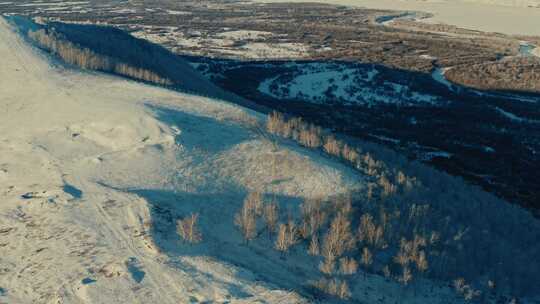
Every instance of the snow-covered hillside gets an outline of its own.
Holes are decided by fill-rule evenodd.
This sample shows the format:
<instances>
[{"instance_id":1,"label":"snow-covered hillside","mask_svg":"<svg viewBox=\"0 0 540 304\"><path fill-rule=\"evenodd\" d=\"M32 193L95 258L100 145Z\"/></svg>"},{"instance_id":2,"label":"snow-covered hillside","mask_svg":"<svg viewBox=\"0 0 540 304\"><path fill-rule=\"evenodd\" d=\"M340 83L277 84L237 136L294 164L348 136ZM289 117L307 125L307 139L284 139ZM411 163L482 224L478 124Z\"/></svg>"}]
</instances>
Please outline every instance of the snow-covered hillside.
<instances>
[{"instance_id":1,"label":"snow-covered hillside","mask_svg":"<svg viewBox=\"0 0 540 304\"><path fill-rule=\"evenodd\" d=\"M305 292L310 281L319 276L315 261L307 261L303 249L284 258L265 241L247 247L233 224L234 215L249 191L260 190L279 199L283 211L294 209L305 198L323 198L355 190L362 191L366 184L362 175L341 163L290 143L280 144L277 150L253 128L253 123L262 119L260 115L225 102L182 94L98 73L85 73L52 65L48 57L22 40L6 21L0 18L0 207L0 303L305 303L314 301ZM401 296L400 285L377 275L368 275L369 281L359 275L351 289L353 296L373 301ZM197 245L184 244L176 232L176 220L193 213L199 213L203 242ZM434 292L411 298L410 303L421 303L427 297L433 303L456 296L449 290L438 286Z\"/></svg>"},{"instance_id":2,"label":"snow-covered hillside","mask_svg":"<svg viewBox=\"0 0 540 304\"><path fill-rule=\"evenodd\" d=\"M256 272L231 265L235 256L249 260L233 230L232 215L248 190L268 184L269 159L273 156L272 147L245 128L245 120L260 118L240 108L221 102L177 93L99 74L87 74L51 67L45 57L24 43L0 17L0 193L0 303L178 303L209 302L253 303L259 301L274 303L302 303L302 298L267 280L263 282ZM351 170L300 149L293 147L276 152L281 160L277 168L289 183L272 188L279 194L290 198L330 195L355 187L357 176ZM200 212L205 245L190 247L182 244L175 232L174 220L189 212ZM177 210L166 219L159 217L159 203L172 205ZM170 239L157 240L150 229L153 225L162 230L171 229ZM252 263L266 267L253 256Z\"/></svg>"},{"instance_id":3,"label":"snow-covered hillside","mask_svg":"<svg viewBox=\"0 0 540 304\"><path fill-rule=\"evenodd\" d=\"M296 244L286 255L274 250L274 240L262 229L258 239L247 244L234 224L235 215L248 193L258 190L279 204L281 221L294 222L303 200L328 198L351 192L362 194L361 203L350 208L372 208L386 219L385 203L412 211L411 216L423 222L448 227L430 232L430 244L438 247L440 236L456 264L443 264L435 269L450 277L443 282L427 280L428 276L417 275L408 287L395 281L396 270L380 266L388 272L373 270L348 277L351 303L463 303L463 298L448 287L451 280L463 275L464 258L472 262L485 259L468 253L484 247L495 256L470 275L473 279L479 273L487 273L503 257L506 263L495 270L503 276L512 275L518 292L532 284L538 265L532 258L538 251L531 240L537 239L538 223L525 211L511 206L478 189L465 186L462 181L403 161L386 150L387 165L370 156L377 149L365 144L364 159L370 170L354 170L352 166L315 150L301 147L292 140L274 137L260 128L261 115L229 103L175 92L99 73L85 72L51 64L53 60L28 44L0 17L0 303L300 303L332 303L334 298L313 291L313 282L321 278L320 255L308 256L306 242ZM176 231L176 221L198 212L202 243L191 245L183 242ZM387 196L416 186L417 179L400 171L404 166L427 185L410 192L399 206ZM507 296L503 280L500 290L483 292L482 299L494 301L500 296ZM402 220L415 225L395 225L397 233L423 227L406 216ZM386 194L376 207L371 191L378 182ZM384 168L395 171L400 187L394 186L385 175L377 176ZM458 293L477 291L459 280ZM377 264L380 255L393 260L393 252L382 252L372 260ZM422 216L430 207L436 208L427 221ZM394 243L406 244L405 239L392 235ZM389 228L398 215L392 211ZM519 257L507 256L520 250ZM492 227L509 227L503 231Z\"/></svg>"}]
</instances>

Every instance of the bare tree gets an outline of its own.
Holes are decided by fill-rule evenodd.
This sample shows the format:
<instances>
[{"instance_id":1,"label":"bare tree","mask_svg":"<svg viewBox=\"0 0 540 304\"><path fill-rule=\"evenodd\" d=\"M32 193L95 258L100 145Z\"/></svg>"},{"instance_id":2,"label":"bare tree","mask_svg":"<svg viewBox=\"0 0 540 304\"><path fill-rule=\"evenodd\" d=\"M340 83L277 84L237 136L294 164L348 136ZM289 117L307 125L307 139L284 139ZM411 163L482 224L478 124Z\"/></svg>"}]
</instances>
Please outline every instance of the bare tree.
<instances>
[{"instance_id":1,"label":"bare tree","mask_svg":"<svg viewBox=\"0 0 540 304\"><path fill-rule=\"evenodd\" d=\"M340 212L335 217L332 222L328 231L325 236L321 253L324 258L323 267L326 271L325 273L329 273L330 267L331 265L332 271L336 260L347 251L352 249L355 244L355 240L350 228L350 221L344 214Z\"/></svg>"},{"instance_id":2,"label":"bare tree","mask_svg":"<svg viewBox=\"0 0 540 304\"><path fill-rule=\"evenodd\" d=\"M322 135L322 129L319 127L315 126L311 124L306 124L302 126L299 132L299 142L303 145L310 148L317 148L321 146L322 144L322 139L321 141Z\"/></svg>"},{"instance_id":3,"label":"bare tree","mask_svg":"<svg viewBox=\"0 0 540 304\"><path fill-rule=\"evenodd\" d=\"M393 195L397 192L397 188L386 176L382 175L379 179L378 181L379 185L383 188L382 195L384 198L389 197Z\"/></svg>"},{"instance_id":4,"label":"bare tree","mask_svg":"<svg viewBox=\"0 0 540 304\"><path fill-rule=\"evenodd\" d=\"M384 247L384 230L382 226L377 226L375 223L372 215L368 213L361 215L360 224L358 228L358 238L360 242L364 242L375 248L380 248Z\"/></svg>"},{"instance_id":5,"label":"bare tree","mask_svg":"<svg viewBox=\"0 0 540 304\"><path fill-rule=\"evenodd\" d=\"M330 135L325 137L325 141L323 147L325 151L326 152L331 155L336 156L341 156L341 142L335 139L336 138Z\"/></svg>"},{"instance_id":6,"label":"bare tree","mask_svg":"<svg viewBox=\"0 0 540 304\"><path fill-rule=\"evenodd\" d=\"M280 224L279 226L277 238L275 242L275 248L285 254L292 246L298 242L298 235L297 237L298 231L296 225L291 219L287 224Z\"/></svg>"},{"instance_id":7,"label":"bare tree","mask_svg":"<svg viewBox=\"0 0 540 304\"><path fill-rule=\"evenodd\" d=\"M422 273L426 272L428 269L428 263L425 252L423 251L419 251L419 253L415 261L416 263L416 267L419 272Z\"/></svg>"},{"instance_id":8,"label":"bare tree","mask_svg":"<svg viewBox=\"0 0 540 304\"><path fill-rule=\"evenodd\" d=\"M364 269L364 278L366 278L366 275L367 271L373 262L373 256L369 249L366 247L364 247L362 251L361 260L361 264L363 265Z\"/></svg>"},{"instance_id":9,"label":"bare tree","mask_svg":"<svg viewBox=\"0 0 540 304\"><path fill-rule=\"evenodd\" d=\"M310 243L308 250L308 253L313 256L316 256L320 254L320 251L319 238L317 234L313 234L311 238Z\"/></svg>"},{"instance_id":10,"label":"bare tree","mask_svg":"<svg viewBox=\"0 0 540 304\"><path fill-rule=\"evenodd\" d=\"M264 205L263 213L263 217L270 236L276 232L277 224L279 217L279 208L276 202L271 202Z\"/></svg>"},{"instance_id":11,"label":"bare tree","mask_svg":"<svg viewBox=\"0 0 540 304\"><path fill-rule=\"evenodd\" d=\"M373 183L369 183L368 186L367 194L366 194L368 202L371 202L373 198L375 185Z\"/></svg>"},{"instance_id":12,"label":"bare tree","mask_svg":"<svg viewBox=\"0 0 540 304\"><path fill-rule=\"evenodd\" d=\"M346 299L350 298L351 294L348 285L346 281L341 281L339 285L339 287L337 295L340 299Z\"/></svg>"},{"instance_id":13,"label":"bare tree","mask_svg":"<svg viewBox=\"0 0 540 304\"><path fill-rule=\"evenodd\" d=\"M177 231L183 240L188 242L192 244L198 243L202 241L202 235L197 226L198 219L199 213L193 213L188 217L184 218L177 221Z\"/></svg>"},{"instance_id":14,"label":"bare tree","mask_svg":"<svg viewBox=\"0 0 540 304\"><path fill-rule=\"evenodd\" d=\"M333 274L334 274L336 266L336 257L332 256L324 256L324 258L319 264L319 270L323 273L329 276Z\"/></svg>"},{"instance_id":15,"label":"bare tree","mask_svg":"<svg viewBox=\"0 0 540 304\"><path fill-rule=\"evenodd\" d=\"M281 135L283 126L285 124L285 120L283 114L275 111L274 111L272 113L268 115L266 126L267 130L269 133Z\"/></svg>"},{"instance_id":16,"label":"bare tree","mask_svg":"<svg viewBox=\"0 0 540 304\"><path fill-rule=\"evenodd\" d=\"M343 158L353 164L357 163L360 158L360 155L357 150L346 144L343 145L342 154L342 158Z\"/></svg>"},{"instance_id":17,"label":"bare tree","mask_svg":"<svg viewBox=\"0 0 540 304\"><path fill-rule=\"evenodd\" d=\"M255 238L257 233L256 220L256 213L254 204L252 200L249 195L244 201L243 206L240 211L236 214L235 219L235 224L241 232L247 244L248 243Z\"/></svg>"},{"instance_id":18,"label":"bare tree","mask_svg":"<svg viewBox=\"0 0 540 304\"><path fill-rule=\"evenodd\" d=\"M340 262L340 273L344 275L352 275L356 273L358 269L358 264L355 259L347 257L344 257L339 260Z\"/></svg>"},{"instance_id":19,"label":"bare tree","mask_svg":"<svg viewBox=\"0 0 540 304\"><path fill-rule=\"evenodd\" d=\"M263 213L263 198L262 193L258 191L254 191L254 192L249 193L244 202L245 208L252 210L256 216L261 216Z\"/></svg>"},{"instance_id":20,"label":"bare tree","mask_svg":"<svg viewBox=\"0 0 540 304\"><path fill-rule=\"evenodd\" d=\"M327 216L322 207L322 199L308 199L303 202L301 206L302 220L302 224L300 230L303 238L307 239L317 233L324 224Z\"/></svg>"}]
</instances>

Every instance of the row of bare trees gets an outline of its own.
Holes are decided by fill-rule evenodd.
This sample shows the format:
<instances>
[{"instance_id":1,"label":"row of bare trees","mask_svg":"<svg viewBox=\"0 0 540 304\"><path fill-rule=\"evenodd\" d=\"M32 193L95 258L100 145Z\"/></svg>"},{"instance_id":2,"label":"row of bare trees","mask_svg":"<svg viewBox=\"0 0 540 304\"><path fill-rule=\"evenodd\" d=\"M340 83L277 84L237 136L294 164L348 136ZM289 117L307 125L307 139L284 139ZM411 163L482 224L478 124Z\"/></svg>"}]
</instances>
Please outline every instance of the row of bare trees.
<instances>
[{"instance_id":1,"label":"row of bare trees","mask_svg":"<svg viewBox=\"0 0 540 304\"><path fill-rule=\"evenodd\" d=\"M354 147L342 140L338 139L333 135L323 131L321 127L316 126L298 117L287 118L284 114L274 111L267 116L266 127L267 132L284 138L291 139L306 147L316 149L321 149L329 155L340 159L348 163L357 169L370 176L379 177L377 183L385 189L382 195L389 196L396 193L398 186L402 186L403 191L411 191L416 182L415 178L407 176L401 171L394 172L388 169L383 162L375 160L370 153L364 152L358 147Z\"/></svg>"},{"instance_id":2,"label":"row of bare trees","mask_svg":"<svg viewBox=\"0 0 540 304\"><path fill-rule=\"evenodd\" d=\"M126 64L109 57L101 55L86 48L82 48L64 39L58 34L52 31L47 31L42 29L28 32L28 37L44 49L59 57L64 61L68 63L84 69L102 71L114 73L136 79L154 83L161 85L173 85L172 81L162 77L151 71Z\"/></svg>"},{"instance_id":3,"label":"row of bare trees","mask_svg":"<svg viewBox=\"0 0 540 304\"><path fill-rule=\"evenodd\" d=\"M275 111L268 115L266 128L269 133L285 138L291 139L308 148L321 148L330 155L341 158L351 163L356 166L363 167L366 165L371 172L375 172L381 164L376 162L368 153L362 159L360 151L337 139L332 134L325 134L321 128L305 121L301 118L295 117L287 118L281 113Z\"/></svg>"}]
</instances>

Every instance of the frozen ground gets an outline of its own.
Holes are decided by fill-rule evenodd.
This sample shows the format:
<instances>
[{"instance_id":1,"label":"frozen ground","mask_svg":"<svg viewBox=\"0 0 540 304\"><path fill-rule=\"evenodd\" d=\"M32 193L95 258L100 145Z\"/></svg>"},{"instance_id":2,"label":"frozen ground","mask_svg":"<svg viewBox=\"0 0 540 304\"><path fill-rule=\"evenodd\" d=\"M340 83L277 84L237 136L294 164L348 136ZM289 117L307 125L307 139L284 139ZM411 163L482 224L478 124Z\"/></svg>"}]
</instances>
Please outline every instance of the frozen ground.
<instances>
[{"instance_id":1,"label":"frozen ground","mask_svg":"<svg viewBox=\"0 0 540 304\"><path fill-rule=\"evenodd\" d=\"M307 280L314 278L317 261L307 261L303 248L284 258L264 244L245 246L233 225L233 216L248 191L258 189L280 197L280 201L292 207L304 198L329 196L364 187L363 177L346 167L316 153L283 142L277 151L248 126L262 117L235 106L213 100L181 94L105 75L68 70L50 65L47 58L27 45L0 19L0 258L0 302L19 303L300 303L311 301L290 290L305 290ZM370 302L392 303L403 294L396 284L374 275L368 275L367 280L361 275L351 286L353 297ZM182 244L175 232L175 220L192 212L200 213L203 244L192 246ZM409 297L408 303L440 303L456 297L446 289L436 286L429 292L422 292Z\"/></svg>"},{"instance_id":2,"label":"frozen ground","mask_svg":"<svg viewBox=\"0 0 540 304\"><path fill-rule=\"evenodd\" d=\"M423 11L433 14L433 18L423 19L423 21L433 23L443 23L453 25L464 28L490 32L497 32L514 35L533 35L540 36L540 1L534 0L513 1L509 0L392 0L316 0L312 1L302 0L255 0L261 2L318 2L335 4L340 5L349 5L377 9Z\"/></svg>"}]
</instances>

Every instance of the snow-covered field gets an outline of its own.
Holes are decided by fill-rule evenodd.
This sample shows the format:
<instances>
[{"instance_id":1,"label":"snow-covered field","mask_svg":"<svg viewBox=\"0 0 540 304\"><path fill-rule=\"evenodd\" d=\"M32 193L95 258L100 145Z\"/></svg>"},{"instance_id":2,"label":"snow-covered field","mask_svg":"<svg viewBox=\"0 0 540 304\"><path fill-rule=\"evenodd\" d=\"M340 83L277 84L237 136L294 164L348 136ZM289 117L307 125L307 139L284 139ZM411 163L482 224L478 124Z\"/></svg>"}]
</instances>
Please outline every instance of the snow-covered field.
<instances>
[{"instance_id":1,"label":"snow-covered field","mask_svg":"<svg viewBox=\"0 0 540 304\"><path fill-rule=\"evenodd\" d=\"M433 23L443 23L453 25L464 28L490 32L497 32L514 35L533 35L540 36L540 1L536 0L525 0L521 1L503 0L315 0L311 1L303 0L254 0L260 2L318 2L335 4L340 5L349 5L377 9L420 11L427 12L433 14L433 18L423 19L423 21Z\"/></svg>"},{"instance_id":2,"label":"snow-covered field","mask_svg":"<svg viewBox=\"0 0 540 304\"><path fill-rule=\"evenodd\" d=\"M164 44L170 47L173 52L183 53L187 49L194 48L210 52L214 51L223 55L257 60L270 58L277 59L285 59L296 58L305 56L308 51L308 46L300 43L276 42L266 42L267 39L275 36L272 32L240 30L232 31L228 30L209 37L202 37L199 32L198 35L186 35L178 30L174 27L156 27L148 26L139 29L132 33L133 36L159 44Z\"/></svg>"},{"instance_id":3,"label":"snow-covered field","mask_svg":"<svg viewBox=\"0 0 540 304\"><path fill-rule=\"evenodd\" d=\"M371 105L385 104L408 105L435 105L441 102L439 98L413 91L407 86L389 81L374 81L379 72L376 68L368 69L360 69L348 67L340 64L326 63L312 63L298 64L292 63L288 66L296 68L297 72L267 79L260 84L259 91L263 93L279 99L300 99L315 103L326 103L333 101L348 105Z\"/></svg>"}]
</instances>

